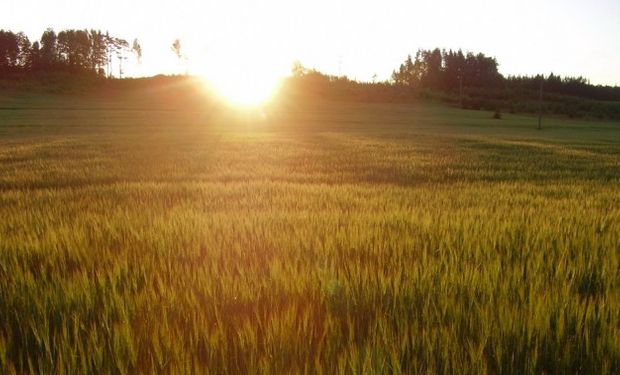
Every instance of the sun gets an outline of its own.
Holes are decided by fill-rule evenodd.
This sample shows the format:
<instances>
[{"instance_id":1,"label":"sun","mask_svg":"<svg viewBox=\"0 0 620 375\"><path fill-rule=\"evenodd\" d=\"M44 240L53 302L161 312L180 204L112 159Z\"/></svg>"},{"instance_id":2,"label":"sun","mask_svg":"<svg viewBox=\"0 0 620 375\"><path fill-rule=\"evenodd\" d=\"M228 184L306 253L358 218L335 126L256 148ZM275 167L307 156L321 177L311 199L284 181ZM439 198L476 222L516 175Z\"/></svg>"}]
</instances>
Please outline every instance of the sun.
<instances>
[{"instance_id":1,"label":"sun","mask_svg":"<svg viewBox=\"0 0 620 375\"><path fill-rule=\"evenodd\" d=\"M281 83L287 72L282 68L282 64L274 54L266 53L261 54L257 53L244 54L247 50L241 49L233 52L229 50L208 56L202 64L202 68L199 74L203 77L208 87L217 95L233 105L247 107L259 106L271 100L276 95ZM248 59L248 55L255 56Z\"/></svg>"},{"instance_id":2,"label":"sun","mask_svg":"<svg viewBox=\"0 0 620 375\"><path fill-rule=\"evenodd\" d=\"M249 70L231 69L222 70L219 74L208 75L204 77L210 87L221 97L231 104L239 106L249 107L262 105L269 101L276 93L280 85L281 77L272 72Z\"/></svg>"},{"instance_id":3,"label":"sun","mask_svg":"<svg viewBox=\"0 0 620 375\"><path fill-rule=\"evenodd\" d=\"M194 55L194 60L198 65L191 70L204 78L211 91L233 105L246 107L259 106L274 99L285 77L290 75L292 59L291 52L286 46L286 37L283 37L281 28L277 26L279 12L277 7L267 11L262 5L255 8L262 16L258 17L252 9L241 13L233 12L231 21L217 31L217 37L207 37L198 43L204 43L201 51Z\"/></svg>"}]
</instances>

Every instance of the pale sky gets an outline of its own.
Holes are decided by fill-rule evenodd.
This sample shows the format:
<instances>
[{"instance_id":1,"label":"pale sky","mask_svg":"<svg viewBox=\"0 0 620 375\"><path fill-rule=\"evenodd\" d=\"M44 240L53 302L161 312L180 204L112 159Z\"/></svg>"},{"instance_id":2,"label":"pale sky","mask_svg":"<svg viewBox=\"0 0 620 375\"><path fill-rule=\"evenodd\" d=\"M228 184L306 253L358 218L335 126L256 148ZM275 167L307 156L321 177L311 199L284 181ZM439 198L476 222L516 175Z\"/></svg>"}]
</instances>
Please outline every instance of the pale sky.
<instances>
[{"instance_id":1,"label":"pale sky","mask_svg":"<svg viewBox=\"0 0 620 375\"><path fill-rule=\"evenodd\" d=\"M144 51L143 64L128 64L127 73L134 75L148 75L189 71L194 74L216 75L239 71L252 64L271 74L287 74L294 59L327 73L344 75L361 80L370 80L374 74L385 80L409 53L414 54L418 48L441 48L480 52L497 58L503 75L550 73L565 75L583 75L596 84L620 84L620 0L476 0L462 1L392 0L374 1L352 0L269 0L259 1L237 0L177 0L173 1L121 0L94 1L90 0L1 0L0 28L24 32L33 40L38 39L45 28L52 27L57 31L67 28L92 28L101 29L128 40L139 39ZM188 62L180 64L170 50L171 43L178 36L181 40Z\"/></svg>"}]
</instances>

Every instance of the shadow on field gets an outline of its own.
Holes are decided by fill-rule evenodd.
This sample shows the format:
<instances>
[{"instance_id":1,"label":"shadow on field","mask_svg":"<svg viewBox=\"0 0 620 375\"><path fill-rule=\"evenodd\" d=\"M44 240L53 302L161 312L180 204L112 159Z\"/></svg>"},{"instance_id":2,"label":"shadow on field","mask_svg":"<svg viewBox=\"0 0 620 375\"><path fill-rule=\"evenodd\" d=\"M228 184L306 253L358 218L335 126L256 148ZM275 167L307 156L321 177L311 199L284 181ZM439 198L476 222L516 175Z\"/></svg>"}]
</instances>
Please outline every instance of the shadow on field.
<instances>
[{"instance_id":1,"label":"shadow on field","mask_svg":"<svg viewBox=\"0 0 620 375\"><path fill-rule=\"evenodd\" d=\"M559 182L576 179L607 182L620 176L620 150L616 124L549 120L544 131L538 132L528 125L531 119L520 116L507 116L501 120L493 120L481 111L468 111L431 105L368 104L328 102L283 105L262 111L166 111L116 108L117 102L103 103L99 109L84 110L90 101L76 103L77 108L69 110L31 109L4 111L0 142L0 190L23 189L70 188L133 182L178 183L182 182L249 183L260 181L313 184L386 184L404 186L484 181L512 181Z\"/></svg>"},{"instance_id":2,"label":"shadow on field","mask_svg":"<svg viewBox=\"0 0 620 375\"><path fill-rule=\"evenodd\" d=\"M618 179L620 175L619 151L613 145L604 143L587 145L554 143L537 140L484 140L469 139L460 141L462 152L475 160L470 166L472 170L467 173L471 180L506 181L515 180L523 180L543 182L560 182L564 180L587 180L605 182Z\"/></svg>"}]
</instances>

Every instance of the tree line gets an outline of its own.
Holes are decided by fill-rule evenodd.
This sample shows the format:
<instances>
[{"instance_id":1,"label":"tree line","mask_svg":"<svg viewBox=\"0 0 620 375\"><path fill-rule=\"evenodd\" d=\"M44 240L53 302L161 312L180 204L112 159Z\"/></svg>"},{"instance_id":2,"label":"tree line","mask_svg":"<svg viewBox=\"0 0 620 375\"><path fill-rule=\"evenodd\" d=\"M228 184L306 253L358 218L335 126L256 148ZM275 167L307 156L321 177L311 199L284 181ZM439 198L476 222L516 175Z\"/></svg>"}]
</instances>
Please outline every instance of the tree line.
<instances>
[{"instance_id":1,"label":"tree line","mask_svg":"<svg viewBox=\"0 0 620 375\"><path fill-rule=\"evenodd\" d=\"M0 30L0 77L5 77L21 73L46 72L79 72L90 73L102 76L111 76L113 69L113 65L116 65L120 77L123 73L122 63L132 54L139 62L143 54L139 41L135 38L131 46L127 40L112 36L99 30L86 30L70 29L61 31L57 33L52 29L46 29L38 40L33 42L22 32L15 33L7 30Z\"/></svg>"},{"instance_id":2,"label":"tree line","mask_svg":"<svg viewBox=\"0 0 620 375\"><path fill-rule=\"evenodd\" d=\"M370 102L410 102L421 98L440 101L467 109L492 111L500 116L502 111L513 113L538 113L541 108L540 97L541 83L544 90L542 108L544 113L572 117L620 120L620 87L602 86L591 85L584 77L562 77L552 74L548 76L510 76L506 78L499 73L497 59L480 54L435 50L419 50L413 59L410 55L393 73L391 79L381 82L361 82L343 77L324 74L314 69L308 69L298 62L293 65L292 74L285 86L287 96L301 96L305 100L318 98Z\"/></svg>"},{"instance_id":3,"label":"tree line","mask_svg":"<svg viewBox=\"0 0 620 375\"><path fill-rule=\"evenodd\" d=\"M366 101L406 101L421 97L431 97L469 109L504 110L512 112L537 112L540 106L538 97L542 85L545 111L575 117L620 118L620 87L593 85L584 77L561 77L557 75L517 76L504 77L498 70L499 63L495 58L479 53L435 49L429 50L419 49L414 56L409 55L392 74L391 79L383 82L359 82L343 77L329 76L315 70L309 70L298 64L294 69L292 78L289 82L292 93ZM122 79L124 62L131 57L140 62L142 55L142 47L136 38L132 43L99 30L68 29L57 33L52 29L46 29L38 40L31 42L24 33L0 30L0 78L23 77L54 77L55 72L67 72L72 74L58 76L58 82L65 82L69 85L76 80L74 72L99 77L112 77L113 72ZM170 48L181 64L186 59L179 39L175 39Z\"/></svg>"},{"instance_id":4,"label":"tree line","mask_svg":"<svg viewBox=\"0 0 620 375\"><path fill-rule=\"evenodd\" d=\"M545 93L580 97L594 100L611 101L620 101L620 87L593 85L584 77L561 77L552 73L547 76L540 75L534 76L513 76L505 77L499 73L497 60L482 53L475 54L471 52L465 53L461 51L443 50L437 48L432 50L418 50L414 58L409 55L399 68L394 71L391 78L394 84L421 89L426 89L453 92L457 91L478 92L482 89L487 92L510 91L514 95L530 94L539 91L541 84Z\"/></svg>"},{"instance_id":5,"label":"tree line","mask_svg":"<svg viewBox=\"0 0 620 375\"><path fill-rule=\"evenodd\" d=\"M413 60L410 54L392 75L392 81L396 84L424 88L444 90L453 90L464 86L468 87L475 86L495 87L501 83L502 77L498 70L498 64L495 58L488 57L481 53L475 54L470 52L465 54L460 50L456 51L448 51L437 49L431 50L418 50Z\"/></svg>"}]
</instances>

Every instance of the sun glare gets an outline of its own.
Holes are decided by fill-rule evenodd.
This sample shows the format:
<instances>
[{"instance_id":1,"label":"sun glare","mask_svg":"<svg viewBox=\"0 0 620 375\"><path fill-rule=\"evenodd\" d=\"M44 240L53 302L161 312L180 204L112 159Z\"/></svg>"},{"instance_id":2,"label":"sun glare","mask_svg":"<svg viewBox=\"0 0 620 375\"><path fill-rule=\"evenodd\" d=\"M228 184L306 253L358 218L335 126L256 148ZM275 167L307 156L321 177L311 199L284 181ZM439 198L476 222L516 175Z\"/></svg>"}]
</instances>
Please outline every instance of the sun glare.
<instances>
[{"instance_id":1,"label":"sun glare","mask_svg":"<svg viewBox=\"0 0 620 375\"><path fill-rule=\"evenodd\" d=\"M231 104L241 106L255 106L263 104L273 97L278 88L280 81L280 77L273 75L258 72L254 75L239 75L238 72L231 72L228 74L221 74L213 76L206 76L205 78L210 86L215 90L217 94L223 98Z\"/></svg>"},{"instance_id":2,"label":"sun glare","mask_svg":"<svg viewBox=\"0 0 620 375\"><path fill-rule=\"evenodd\" d=\"M275 95L286 72L279 65L277 61L273 61L273 57L266 59L257 58L249 61L246 56L230 56L230 54L220 54L218 59L211 58L204 62L204 67L200 73L208 85L216 94L224 99L232 105L248 107L259 106L270 100Z\"/></svg>"}]
</instances>

